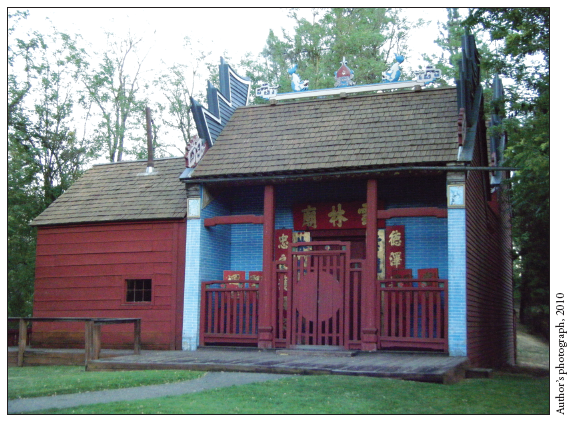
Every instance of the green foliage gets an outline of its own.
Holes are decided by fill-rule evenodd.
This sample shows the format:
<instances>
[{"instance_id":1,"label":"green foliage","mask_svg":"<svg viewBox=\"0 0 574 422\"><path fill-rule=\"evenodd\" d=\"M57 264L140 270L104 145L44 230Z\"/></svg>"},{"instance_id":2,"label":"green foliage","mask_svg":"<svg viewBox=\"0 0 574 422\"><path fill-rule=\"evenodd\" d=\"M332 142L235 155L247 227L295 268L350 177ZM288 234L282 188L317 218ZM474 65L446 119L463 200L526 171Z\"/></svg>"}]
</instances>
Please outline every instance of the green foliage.
<instances>
[{"instance_id":1,"label":"green foliage","mask_svg":"<svg viewBox=\"0 0 574 422\"><path fill-rule=\"evenodd\" d=\"M147 87L141 84L140 75L145 57L138 57L138 48L143 38L136 38L129 34L127 38L117 40L113 33L107 33L109 50L104 51L101 56L101 61L93 68L88 65L89 56L85 55L77 63L77 70L81 77L85 90L81 102L87 111L90 118L99 121L92 140L99 150L104 150L110 162L122 161L124 153L125 141L133 131L141 130L142 124L145 129L145 109L146 103L141 99L140 90ZM93 104L96 112L92 111Z\"/></svg>"},{"instance_id":2,"label":"green foliage","mask_svg":"<svg viewBox=\"0 0 574 422\"><path fill-rule=\"evenodd\" d=\"M407 44L410 30L423 25L422 21L414 23L401 16L401 9L371 8L334 8L323 10L314 10L312 23L299 16L296 9L291 11L289 16L295 21L293 36L284 31L281 39L270 30L266 47L261 54L265 61L263 72L266 82L279 86L279 92L291 92L290 76L287 71L297 63L298 67L297 72L302 80L309 80L310 90L334 87L334 74L341 65L341 61L345 58L349 66L354 72L354 80L357 85L379 83L382 79L382 73L390 67L394 60L394 53L401 54L408 58L409 51Z\"/></svg>"},{"instance_id":3,"label":"green foliage","mask_svg":"<svg viewBox=\"0 0 574 422\"><path fill-rule=\"evenodd\" d=\"M8 315L13 316L30 316L32 311L35 245L35 230L29 226L30 221L48 206L78 178L86 161L94 151L84 139L78 139L72 125L75 100L75 88L76 76L73 63L77 58L75 40L55 30L47 36L36 32L15 39L15 27L11 28L9 41L8 128ZM16 14L21 19L25 14Z\"/></svg>"},{"instance_id":4,"label":"green foliage","mask_svg":"<svg viewBox=\"0 0 574 422\"><path fill-rule=\"evenodd\" d=\"M76 366L42 366L38 367L16 367L8 368L8 399L38 397L124 388L171 383L200 378L205 373L185 370L153 370L124 372L120 371L110 372L86 372L84 367Z\"/></svg>"},{"instance_id":5,"label":"green foliage","mask_svg":"<svg viewBox=\"0 0 574 422\"><path fill-rule=\"evenodd\" d=\"M500 49L489 58L491 68L505 77L511 79L514 83L504 88L507 96L506 117L503 128L508 134L509 143L506 153L506 164L520 168L511 178L513 217L513 238L518 257L516 264L519 277L516 282L520 298L520 318L523 323L549 336L548 312L550 273L550 254L549 239L550 217L550 151L549 52L550 8L480 8L472 9L464 25L482 27L489 32L493 41L502 44Z\"/></svg>"}]
</instances>

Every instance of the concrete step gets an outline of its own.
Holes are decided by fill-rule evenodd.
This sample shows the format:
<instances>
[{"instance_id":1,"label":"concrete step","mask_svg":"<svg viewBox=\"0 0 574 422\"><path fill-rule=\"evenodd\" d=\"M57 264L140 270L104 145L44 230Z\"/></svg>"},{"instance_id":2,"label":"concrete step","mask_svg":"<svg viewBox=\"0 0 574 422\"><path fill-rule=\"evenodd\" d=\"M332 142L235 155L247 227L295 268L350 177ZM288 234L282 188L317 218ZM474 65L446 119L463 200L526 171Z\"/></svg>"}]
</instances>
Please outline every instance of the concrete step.
<instances>
[{"instance_id":1,"label":"concrete step","mask_svg":"<svg viewBox=\"0 0 574 422\"><path fill-rule=\"evenodd\" d=\"M465 372L465 378L492 378L492 374L493 370L492 369L484 368L467 368Z\"/></svg>"}]
</instances>

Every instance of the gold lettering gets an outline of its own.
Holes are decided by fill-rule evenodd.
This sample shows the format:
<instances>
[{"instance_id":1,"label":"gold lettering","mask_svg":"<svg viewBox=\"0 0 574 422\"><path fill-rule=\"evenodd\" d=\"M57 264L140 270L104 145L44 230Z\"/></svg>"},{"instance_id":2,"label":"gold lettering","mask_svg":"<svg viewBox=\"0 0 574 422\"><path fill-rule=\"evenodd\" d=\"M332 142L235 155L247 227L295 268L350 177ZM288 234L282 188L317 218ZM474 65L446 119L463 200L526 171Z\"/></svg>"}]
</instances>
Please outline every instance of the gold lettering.
<instances>
[{"instance_id":1,"label":"gold lettering","mask_svg":"<svg viewBox=\"0 0 574 422\"><path fill-rule=\"evenodd\" d=\"M367 223L367 203L363 203L361 208L358 210L358 214L363 216L361 218L362 224L362 225L366 225Z\"/></svg>"},{"instance_id":2,"label":"gold lettering","mask_svg":"<svg viewBox=\"0 0 574 422\"><path fill-rule=\"evenodd\" d=\"M341 204L339 202L338 207L337 211L333 205L332 207L332 211L327 215L332 218L330 218L329 222L333 224L333 226L338 225L336 226L341 227L343 222L348 220L345 216L344 218L345 211L341 208Z\"/></svg>"},{"instance_id":3,"label":"gold lettering","mask_svg":"<svg viewBox=\"0 0 574 422\"><path fill-rule=\"evenodd\" d=\"M287 249L288 247L288 237L286 234L282 234L279 238L279 243L278 247L282 249Z\"/></svg>"},{"instance_id":4,"label":"gold lettering","mask_svg":"<svg viewBox=\"0 0 574 422\"><path fill-rule=\"evenodd\" d=\"M390 265L396 267L397 269L400 265L402 261L402 256L401 252L391 252L389 255L389 261Z\"/></svg>"},{"instance_id":5,"label":"gold lettering","mask_svg":"<svg viewBox=\"0 0 574 422\"><path fill-rule=\"evenodd\" d=\"M402 245L401 232L397 230L393 230L389 235L389 244L392 246L400 246Z\"/></svg>"},{"instance_id":6,"label":"gold lettering","mask_svg":"<svg viewBox=\"0 0 574 422\"><path fill-rule=\"evenodd\" d=\"M302 210L303 214L303 222L302 226L305 227L305 226L315 228L317 227L316 218L316 208L309 205L308 204L307 208Z\"/></svg>"}]
</instances>

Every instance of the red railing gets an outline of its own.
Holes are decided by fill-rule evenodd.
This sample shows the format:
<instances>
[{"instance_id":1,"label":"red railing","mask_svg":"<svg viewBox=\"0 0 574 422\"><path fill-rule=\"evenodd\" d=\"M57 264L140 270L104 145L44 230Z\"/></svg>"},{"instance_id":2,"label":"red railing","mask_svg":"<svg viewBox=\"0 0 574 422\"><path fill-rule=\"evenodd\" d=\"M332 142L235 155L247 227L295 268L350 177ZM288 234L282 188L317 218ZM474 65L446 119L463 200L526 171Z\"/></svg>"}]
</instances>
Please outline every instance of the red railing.
<instances>
[{"instance_id":1,"label":"red railing","mask_svg":"<svg viewBox=\"0 0 574 422\"><path fill-rule=\"evenodd\" d=\"M219 281L202 282L201 289L200 345L204 345L212 343L225 344L223 343L250 345L257 345L258 319L259 308L258 301L259 283L247 280Z\"/></svg>"},{"instance_id":2,"label":"red railing","mask_svg":"<svg viewBox=\"0 0 574 422\"><path fill-rule=\"evenodd\" d=\"M346 340L349 349L361 349L361 288L363 280L363 271L365 260L350 260L350 274L346 289L345 313L346 315Z\"/></svg>"},{"instance_id":3,"label":"red railing","mask_svg":"<svg viewBox=\"0 0 574 422\"><path fill-rule=\"evenodd\" d=\"M386 348L398 347L405 348L418 348L448 351L447 337L447 279L387 279L379 281L381 325L380 330L380 348Z\"/></svg>"},{"instance_id":4,"label":"red railing","mask_svg":"<svg viewBox=\"0 0 574 422\"><path fill-rule=\"evenodd\" d=\"M275 280L274 291L275 305L273 308L273 316L275 339L274 338L275 347L286 347L289 322L289 311L290 307L289 298L289 292L291 288L288 278L288 270L286 265L286 261L274 261L274 282Z\"/></svg>"}]
</instances>

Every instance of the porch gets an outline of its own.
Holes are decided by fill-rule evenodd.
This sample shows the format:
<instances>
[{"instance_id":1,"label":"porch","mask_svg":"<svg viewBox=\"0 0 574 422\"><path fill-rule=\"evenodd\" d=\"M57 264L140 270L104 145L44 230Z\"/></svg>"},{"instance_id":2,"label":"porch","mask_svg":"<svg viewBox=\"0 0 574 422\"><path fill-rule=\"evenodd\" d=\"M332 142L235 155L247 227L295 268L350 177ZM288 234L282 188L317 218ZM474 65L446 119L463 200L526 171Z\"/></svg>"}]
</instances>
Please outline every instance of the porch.
<instances>
[{"instance_id":1,"label":"porch","mask_svg":"<svg viewBox=\"0 0 574 422\"><path fill-rule=\"evenodd\" d=\"M364 308L365 260L351 259L350 242L306 242L289 244L286 259L274 261L273 282L270 289L272 303L266 305L271 308L272 336L271 348L323 348L327 350L361 350L365 332L362 322L369 310ZM439 279L436 269L419 272L419 278L413 279L410 271L404 270L394 273L394 277L368 283L376 286L376 296L372 302L376 315L374 326L376 349L397 350L448 351L448 283L446 279ZM200 345L255 346L259 345L259 324L262 304L259 281L236 278L232 280L203 282L201 286Z\"/></svg>"},{"instance_id":2,"label":"porch","mask_svg":"<svg viewBox=\"0 0 574 422\"><path fill-rule=\"evenodd\" d=\"M467 367L467 357L450 357L440 353L373 352L369 353L355 351L343 356L335 352L323 351L319 353L290 353L284 349L229 348L221 347L201 347L195 351L153 351L143 350L140 355L134 355L102 358L88 362L86 370L97 371L155 369L170 369L208 371L254 372L308 375L319 375L323 374L378 377L448 384L453 384L464 378Z\"/></svg>"},{"instance_id":3,"label":"porch","mask_svg":"<svg viewBox=\"0 0 574 422\"><path fill-rule=\"evenodd\" d=\"M446 276L449 272L448 214L444 204L444 176L437 176L422 182L417 177L380 185L376 179L351 181L343 185L334 182L236 187L218 192L227 202L213 200L205 209L199 222L190 220L189 225L199 229L201 244L196 253L199 262L203 251L219 250L218 255L208 260L196 276L197 296L189 296L189 303L196 303L197 314L183 317L189 321L189 334L197 333L197 345L256 346L261 349L290 348L301 346L327 346L347 350L410 350L449 352L449 290L452 286ZM233 273L233 278L228 278L225 273Z\"/></svg>"}]
</instances>

